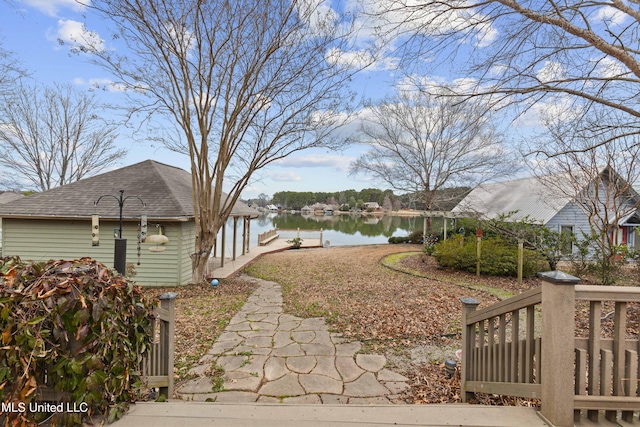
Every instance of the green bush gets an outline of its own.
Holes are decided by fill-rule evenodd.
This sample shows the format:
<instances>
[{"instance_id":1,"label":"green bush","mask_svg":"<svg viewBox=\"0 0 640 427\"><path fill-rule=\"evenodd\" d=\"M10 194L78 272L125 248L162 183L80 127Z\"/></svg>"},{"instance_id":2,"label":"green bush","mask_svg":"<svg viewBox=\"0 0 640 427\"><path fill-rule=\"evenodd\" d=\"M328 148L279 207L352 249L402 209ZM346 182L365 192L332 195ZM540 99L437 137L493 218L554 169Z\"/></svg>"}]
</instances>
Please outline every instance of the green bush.
<instances>
[{"instance_id":1,"label":"green bush","mask_svg":"<svg viewBox=\"0 0 640 427\"><path fill-rule=\"evenodd\" d=\"M389 244L399 244L406 243L417 244L421 244L423 240L423 230L415 230L406 236L393 236L388 239Z\"/></svg>"},{"instance_id":2,"label":"green bush","mask_svg":"<svg viewBox=\"0 0 640 427\"><path fill-rule=\"evenodd\" d=\"M476 272L477 258L477 238L465 238L459 235L454 238L436 244L433 253L440 267L470 272ZM509 245L498 237L482 238L481 273L494 276L517 276L517 258L518 250L517 246ZM534 251L524 249L523 273L524 277L530 277L541 271L549 270L549 266L542 256Z\"/></svg>"},{"instance_id":3,"label":"green bush","mask_svg":"<svg viewBox=\"0 0 640 427\"><path fill-rule=\"evenodd\" d=\"M88 411L54 413L51 421L55 425L80 425L85 417L100 412L110 422L122 416L133 399L136 388L141 385L139 369L142 359L150 349L153 312L153 305L142 293L140 288L102 264L88 258L72 261L50 261L42 263L24 263L18 258L1 258L0 263L0 327L2 346L0 353L0 399L4 405L22 403L28 408L30 402L37 402L46 380L46 386L60 393L62 402ZM7 425L25 425L37 423L48 414L15 411L5 415Z\"/></svg>"}]
</instances>

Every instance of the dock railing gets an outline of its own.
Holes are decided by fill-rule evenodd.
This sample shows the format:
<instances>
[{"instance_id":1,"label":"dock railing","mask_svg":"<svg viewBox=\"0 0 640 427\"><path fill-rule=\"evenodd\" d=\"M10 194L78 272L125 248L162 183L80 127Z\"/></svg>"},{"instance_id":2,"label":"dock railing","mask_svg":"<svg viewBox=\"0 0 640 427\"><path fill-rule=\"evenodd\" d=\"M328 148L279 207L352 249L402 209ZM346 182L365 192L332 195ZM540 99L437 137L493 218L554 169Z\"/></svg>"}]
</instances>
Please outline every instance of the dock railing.
<instances>
[{"instance_id":1,"label":"dock railing","mask_svg":"<svg viewBox=\"0 0 640 427\"><path fill-rule=\"evenodd\" d=\"M280 236L277 234L278 230L277 229L273 229L268 231L267 231L258 235L258 244L259 246L263 246L278 238Z\"/></svg>"},{"instance_id":2,"label":"dock railing","mask_svg":"<svg viewBox=\"0 0 640 427\"><path fill-rule=\"evenodd\" d=\"M294 229L277 229L278 233L282 234L286 234L288 236L285 238L301 238L301 232L307 235L319 233L319 240L322 245L323 237L323 229L317 230L306 230L298 228ZM292 236L294 237L287 237Z\"/></svg>"},{"instance_id":3,"label":"dock railing","mask_svg":"<svg viewBox=\"0 0 640 427\"><path fill-rule=\"evenodd\" d=\"M476 309L479 302L469 298L463 298L461 389L463 401L469 400L473 391L541 399L541 415L555 426L572 426L583 414L596 423L603 409L607 420L614 421L620 411L623 420L631 422L635 411L640 411L640 398L638 353L640 349L637 317L627 316L628 304L640 303L640 289L630 287L577 285L578 279L560 272L542 274L542 286L480 310ZM588 303L588 337L576 337L576 314ZM602 326L603 304L613 304L612 319L605 315L606 328Z\"/></svg>"}]
</instances>

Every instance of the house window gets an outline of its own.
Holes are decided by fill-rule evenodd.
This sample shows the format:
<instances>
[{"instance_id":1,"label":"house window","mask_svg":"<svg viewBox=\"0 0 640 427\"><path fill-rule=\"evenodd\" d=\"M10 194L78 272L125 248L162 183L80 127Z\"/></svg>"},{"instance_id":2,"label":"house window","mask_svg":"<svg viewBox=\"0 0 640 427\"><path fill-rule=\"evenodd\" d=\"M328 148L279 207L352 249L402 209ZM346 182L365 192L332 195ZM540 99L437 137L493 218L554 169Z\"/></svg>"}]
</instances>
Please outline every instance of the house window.
<instances>
[{"instance_id":1,"label":"house window","mask_svg":"<svg viewBox=\"0 0 640 427\"><path fill-rule=\"evenodd\" d=\"M572 237L574 233L574 227L571 225L561 225L560 230L561 240L560 251L562 255L568 255L572 254L573 250L573 246Z\"/></svg>"}]
</instances>

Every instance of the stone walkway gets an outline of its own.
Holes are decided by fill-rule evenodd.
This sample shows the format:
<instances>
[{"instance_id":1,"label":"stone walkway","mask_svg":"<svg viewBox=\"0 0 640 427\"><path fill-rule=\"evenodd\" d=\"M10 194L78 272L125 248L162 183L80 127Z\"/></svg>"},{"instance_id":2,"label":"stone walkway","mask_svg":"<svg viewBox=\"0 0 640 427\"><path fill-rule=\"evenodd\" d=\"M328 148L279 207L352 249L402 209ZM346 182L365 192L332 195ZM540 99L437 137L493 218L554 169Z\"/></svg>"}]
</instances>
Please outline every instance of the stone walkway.
<instances>
[{"instance_id":1,"label":"stone walkway","mask_svg":"<svg viewBox=\"0 0 640 427\"><path fill-rule=\"evenodd\" d=\"M360 342L348 342L338 334L329 332L324 318L302 319L282 312L282 292L279 284L251 278L260 285L229 324L210 350L190 372L197 377L185 383L175 391L184 400L235 403L262 402L344 404L388 404L397 402L399 393L408 388L406 377L385 368L387 362L385 356L357 354L361 349ZM224 370L223 383L217 382L211 373L216 366Z\"/></svg>"}]
</instances>

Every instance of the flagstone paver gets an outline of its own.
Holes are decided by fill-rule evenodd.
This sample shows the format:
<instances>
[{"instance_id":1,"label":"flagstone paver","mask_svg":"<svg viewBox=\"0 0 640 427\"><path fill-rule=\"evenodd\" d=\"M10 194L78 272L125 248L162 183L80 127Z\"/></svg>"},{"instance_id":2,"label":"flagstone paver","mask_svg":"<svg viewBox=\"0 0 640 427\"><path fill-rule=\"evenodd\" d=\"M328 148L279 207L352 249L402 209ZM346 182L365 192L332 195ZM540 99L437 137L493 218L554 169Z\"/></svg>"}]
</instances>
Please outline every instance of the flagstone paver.
<instances>
[{"instance_id":1,"label":"flagstone paver","mask_svg":"<svg viewBox=\"0 0 640 427\"><path fill-rule=\"evenodd\" d=\"M233 403L261 402L268 403L275 402L309 404L375 404L396 402L400 393L409 387L407 378L386 368L387 359L381 355L358 354L362 347L360 342L350 342L339 334L330 332L324 318L304 319L282 312L282 293L280 284L257 279L252 279L260 285L230 322L209 351L190 372L195 378L184 383L177 389L177 394L185 400ZM216 382L210 376L216 366L224 370L222 391L214 390Z\"/></svg>"}]
</instances>

